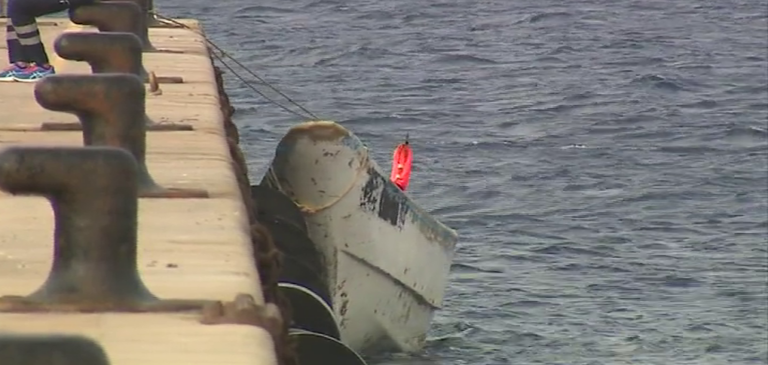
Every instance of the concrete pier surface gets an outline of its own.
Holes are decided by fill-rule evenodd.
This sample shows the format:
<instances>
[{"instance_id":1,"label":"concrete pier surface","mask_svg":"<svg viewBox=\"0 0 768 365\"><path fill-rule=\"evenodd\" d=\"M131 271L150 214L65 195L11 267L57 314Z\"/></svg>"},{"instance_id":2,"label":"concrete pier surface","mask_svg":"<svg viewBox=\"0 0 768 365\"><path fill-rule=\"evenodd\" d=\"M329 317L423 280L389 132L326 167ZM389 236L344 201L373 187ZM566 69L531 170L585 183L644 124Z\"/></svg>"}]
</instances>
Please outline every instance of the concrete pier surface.
<instances>
[{"instance_id":1,"label":"concrete pier surface","mask_svg":"<svg viewBox=\"0 0 768 365\"><path fill-rule=\"evenodd\" d=\"M143 53L144 68L160 77L182 77L183 83L160 84L161 94L146 93L146 114L155 124L174 123L192 126L192 131L146 131L146 165L155 182L163 187L207 190L209 198L139 198L138 207L137 266L141 279L152 294L160 298L231 302L239 293L250 294L257 307L265 305L265 294L255 262L247 200L242 191L243 170L233 158L232 147L221 105L220 86L204 38L195 31L179 28L149 28L151 42L160 52ZM134 313L115 311L31 312L4 310L0 299L0 334L81 334L101 344L112 365L190 364L265 365L277 364L274 335L263 326L248 324L202 324L200 310ZM54 217L50 202L43 197L14 195L0 191L0 296L26 296L38 290L48 278L54 254ZM78 123L76 115L46 110L35 100L35 83L1 82L0 87L0 149L11 146L84 146L82 131L40 131L41 123ZM65 60L57 56L52 46L56 37L65 32L99 32L94 28L75 25L68 19L45 19L40 26L42 37L58 74L91 74L88 63ZM200 26L193 20L179 20L197 30Z\"/></svg>"}]
</instances>

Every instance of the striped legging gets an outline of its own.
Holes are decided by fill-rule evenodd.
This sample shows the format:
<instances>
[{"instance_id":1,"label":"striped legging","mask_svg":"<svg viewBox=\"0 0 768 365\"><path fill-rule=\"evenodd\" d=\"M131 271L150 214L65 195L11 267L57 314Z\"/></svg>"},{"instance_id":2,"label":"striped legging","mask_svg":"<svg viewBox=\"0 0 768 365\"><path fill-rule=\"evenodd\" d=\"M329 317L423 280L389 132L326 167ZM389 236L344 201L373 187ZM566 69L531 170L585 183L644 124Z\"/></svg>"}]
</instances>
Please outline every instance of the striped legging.
<instances>
[{"instance_id":1,"label":"striped legging","mask_svg":"<svg viewBox=\"0 0 768 365\"><path fill-rule=\"evenodd\" d=\"M41 40L36 18L40 16L59 12L74 7L93 3L95 0L9 0L7 6L8 23L6 29L6 39L10 63L35 63L39 65L45 65L50 62Z\"/></svg>"}]
</instances>

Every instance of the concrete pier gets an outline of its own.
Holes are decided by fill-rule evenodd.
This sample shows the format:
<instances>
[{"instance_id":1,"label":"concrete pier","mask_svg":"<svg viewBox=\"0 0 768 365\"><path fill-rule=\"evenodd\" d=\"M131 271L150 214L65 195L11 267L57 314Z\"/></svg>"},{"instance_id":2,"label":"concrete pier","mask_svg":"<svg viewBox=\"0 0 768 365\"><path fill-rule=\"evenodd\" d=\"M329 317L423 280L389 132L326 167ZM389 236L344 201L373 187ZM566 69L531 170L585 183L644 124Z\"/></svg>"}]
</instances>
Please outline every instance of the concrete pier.
<instances>
[{"instance_id":1,"label":"concrete pier","mask_svg":"<svg viewBox=\"0 0 768 365\"><path fill-rule=\"evenodd\" d=\"M143 53L143 67L161 79L184 81L180 83L160 83L158 92L146 92L146 116L155 125L173 124L187 126L189 130L146 130L146 169L156 184L164 188L182 191L205 191L207 196L140 197L138 201L137 266L140 278L152 294L162 300L184 300L185 305L151 306L85 309L75 304L36 307L34 311L0 298L0 335L81 335L100 345L112 365L190 364L267 365L277 364L284 327L271 302L275 283L261 283L271 268L257 268L258 255L273 251L268 238L258 235L258 226L249 212L248 180L237 142L236 130L226 114L229 108L203 37L194 30L178 28L149 28L151 43L159 51ZM14 195L0 188L0 296L27 296L37 291L48 280L54 258L54 215L49 200L41 196ZM80 122L77 115L45 109L36 99L36 83L4 82L0 84L0 151L11 146L84 147L83 130L60 131L44 130L43 125L76 125ZM56 55L53 42L64 32L98 32L97 28L73 24L69 19L46 19L40 26L43 39L59 75L91 74L90 64L65 59ZM201 29L195 20L179 20L195 30ZM227 307L250 315L229 315ZM3 340L0 336L0 359L3 351Z\"/></svg>"}]
</instances>

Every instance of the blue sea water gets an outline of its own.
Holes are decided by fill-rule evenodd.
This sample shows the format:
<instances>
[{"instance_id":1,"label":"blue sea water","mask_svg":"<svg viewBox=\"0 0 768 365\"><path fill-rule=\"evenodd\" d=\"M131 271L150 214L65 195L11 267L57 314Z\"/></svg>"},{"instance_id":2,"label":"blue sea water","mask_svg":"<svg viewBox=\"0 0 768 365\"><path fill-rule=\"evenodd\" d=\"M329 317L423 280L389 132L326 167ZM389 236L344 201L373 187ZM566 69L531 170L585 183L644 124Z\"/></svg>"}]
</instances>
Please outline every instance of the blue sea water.
<instances>
[{"instance_id":1,"label":"blue sea water","mask_svg":"<svg viewBox=\"0 0 768 365\"><path fill-rule=\"evenodd\" d=\"M661 365L768 364L768 5L761 0L534 0L345 1L341 0L247 1L161 0L156 5L164 15L200 18L209 37L320 117L341 121L367 143L380 164L387 165L393 147L409 132L416 156L410 193L419 203L462 234L444 307L435 320L427 348L418 355L394 355L375 360L386 365L533 364L657 364ZM229 74L226 79L252 176L260 179L282 134L299 119L271 105Z\"/></svg>"}]
</instances>

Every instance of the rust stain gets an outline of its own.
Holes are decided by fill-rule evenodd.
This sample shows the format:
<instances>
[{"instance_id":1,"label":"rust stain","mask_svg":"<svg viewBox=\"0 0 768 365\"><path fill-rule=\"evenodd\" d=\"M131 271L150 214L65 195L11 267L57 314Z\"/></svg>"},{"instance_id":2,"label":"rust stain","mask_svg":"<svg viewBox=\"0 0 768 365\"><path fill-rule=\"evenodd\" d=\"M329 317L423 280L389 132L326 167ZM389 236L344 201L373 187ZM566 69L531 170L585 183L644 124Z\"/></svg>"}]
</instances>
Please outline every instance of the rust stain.
<instances>
[{"instance_id":1,"label":"rust stain","mask_svg":"<svg viewBox=\"0 0 768 365\"><path fill-rule=\"evenodd\" d=\"M346 284L346 279L337 285L336 290L338 292L342 292ZM343 296L346 296L346 293L342 293Z\"/></svg>"},{"instance_id":2,"label":"rust stain","mask_svg":"<svg viewBox=\"0 0 768 365\"><path fill-rule=\"evenodd\" d=\"M341 304L339 312L341 316L345 316L347 312L348 308L349 301L348 296L346 292L342 292L341 295L342 301L341 299Z\"/></svg>"}]
</instances>

